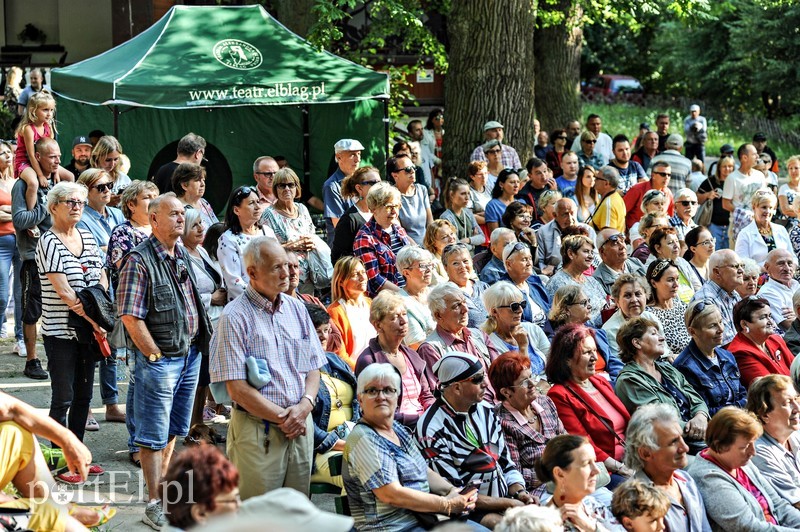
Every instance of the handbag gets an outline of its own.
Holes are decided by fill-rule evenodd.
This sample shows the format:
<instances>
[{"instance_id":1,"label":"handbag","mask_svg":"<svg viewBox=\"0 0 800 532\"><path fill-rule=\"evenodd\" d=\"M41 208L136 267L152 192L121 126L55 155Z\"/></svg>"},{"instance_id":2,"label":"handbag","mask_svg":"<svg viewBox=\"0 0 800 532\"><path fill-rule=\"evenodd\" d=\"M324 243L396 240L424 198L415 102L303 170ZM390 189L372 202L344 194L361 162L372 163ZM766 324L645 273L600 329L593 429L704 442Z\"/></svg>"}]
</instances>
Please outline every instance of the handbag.
<instances>
[{"instance_id":1,"label":"handbag","mask_svg":"<svg viewBox=\"0 0 800 532\"><path fill-rule=\"evenodd\" d=\"M701 226L708 227L711 223L713 211L713 200L709 199L700 205L693 219L697 224Z\"/></svg>"}]
</instances>

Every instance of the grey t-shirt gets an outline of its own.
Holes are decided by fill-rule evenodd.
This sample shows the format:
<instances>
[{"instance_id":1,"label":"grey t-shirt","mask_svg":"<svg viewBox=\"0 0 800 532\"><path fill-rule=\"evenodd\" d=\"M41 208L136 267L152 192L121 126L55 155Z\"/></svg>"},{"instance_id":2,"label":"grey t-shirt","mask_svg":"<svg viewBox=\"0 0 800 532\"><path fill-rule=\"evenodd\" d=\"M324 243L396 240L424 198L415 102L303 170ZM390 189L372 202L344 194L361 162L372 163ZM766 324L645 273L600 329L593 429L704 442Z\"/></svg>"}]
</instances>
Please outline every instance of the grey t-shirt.
<instances>
[{"instance_id":1,"label":"grey t-shirt","mask_svg":"<svg viewBox=\"0 0 800 532\"><path fill-rule=\"evenodd\" d=\"M35 259L35 252L39 237L30 235L28 230L38 227L39 235L50 229L52 225L51 217L46 205L46 196L48 189L39 188L37 192L37 204L32 210L28 210L25 198L27 185L22 179L18 179L13 186L11 194L12 198L12 222L15 229L17 246L22 261Z\"/></svg>"}]
</instances>

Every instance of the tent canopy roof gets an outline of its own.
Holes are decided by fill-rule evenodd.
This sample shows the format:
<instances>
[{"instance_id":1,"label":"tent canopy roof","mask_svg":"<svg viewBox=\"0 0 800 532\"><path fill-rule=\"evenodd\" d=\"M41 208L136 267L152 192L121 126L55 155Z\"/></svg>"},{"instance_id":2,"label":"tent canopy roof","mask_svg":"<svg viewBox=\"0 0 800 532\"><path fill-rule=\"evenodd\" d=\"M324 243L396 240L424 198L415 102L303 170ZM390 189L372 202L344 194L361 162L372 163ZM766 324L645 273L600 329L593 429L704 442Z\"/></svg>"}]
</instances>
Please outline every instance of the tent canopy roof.
<instances>
[{"instance_id":1,"label":"tent canopy roof","mask_svg":"<svg viewBox=\"0 0 800 532\"><path fill-rule=\"evenodd\" d=\"M355 64L324 51L319 51L276 21L260 5L247 6L174 6L155 24L134 38L102 54L67 67L52 70L52 89L61 97L94 105L124 105L170 109L239 106L331 103L388 97L389 84L387 75Z\"/></svg>"}]
</instances>

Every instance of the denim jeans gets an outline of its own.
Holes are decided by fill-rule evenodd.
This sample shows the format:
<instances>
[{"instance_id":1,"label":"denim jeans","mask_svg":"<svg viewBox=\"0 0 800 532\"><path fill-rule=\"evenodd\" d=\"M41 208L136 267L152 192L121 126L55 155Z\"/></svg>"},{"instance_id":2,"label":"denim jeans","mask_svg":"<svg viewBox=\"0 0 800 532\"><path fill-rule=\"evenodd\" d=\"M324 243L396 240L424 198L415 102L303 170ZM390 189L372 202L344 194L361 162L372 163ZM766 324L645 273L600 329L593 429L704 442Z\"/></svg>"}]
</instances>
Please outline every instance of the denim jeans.
<instances>
[{"instance_id":1,"label":"denim jeans","mask_svg":"<svg viewBox=\"0 0 800 532\"><path fill-rule=\"evenodd\" d=\"M185 357L163 357L155 362L149 362L143 354L137 350L135 368L136 391L134 395L135 411L140 414L135 427L135 445L156 450L160 450L166 447L170 436L183 437L188 436L191 412L197 385L200 365L200 354L196 346L192 346Z\"/></svg>"},{"instance_id":2,"label":"denim jeans","mask_svg":"<svg viewBox=\"0 0 800 532\"><path fill-rule=\"evenodd\" d=\"M19 278L19 273L21 265L17 248L15 234L10 235L0 236L0 323L5 325L6 321L6 316L5 312L8 305L10 288L13 286L14 291L15 339L22 340L22 313L21 306L22 302L21 285ZM13 279L13 285L11 273L12 264L14 268Z\"/></svg>"},{"instance_id":3,"label":"denim jeans","mask_svg":"<svg viewBox=\"0 0 800 532\"><path fill-rule=\"evenodd\" d=\"M117 361L113 352L111 356L106 358L98 363L100 369L99 373L101 397L103 405L114 405L119 403L119 395L117 385Z\"/></svg>"},{"instance_id":4,"label":"denim jeans","mask_svg":"<svg viewBox=\"0 0 800 532\"><path fill-rule=\"evenodd\" d=\"M126 415L126 425L129 435L128 443L129 453L138 452L139 448L134 444L134 440L136 432L135 417L135 370L133 371L128 371L128 388L125 413ZM135 364L135 361L131 361L135 352L128 350L128 364Z\"/></svg>"},{"instance_id":5,"label":"denim jeans","mask_svg":"<svg viewBox=\"0 0 800 532\"><path fill-rule=\"evenodd\" d=\"M77 340L68 340L50 336L43 336L43 342L47 359L47 368L50 374L51 382L51 402L49 414L51 418L66 426L82 441L84 434L92 397L95 362L93 356L86 347L79 344ZM70 414L67 420L67 410Z\"/></svg>"},{"instance_id":6,"label":"denim jeans","mask_svg":"<svg viewBox=\"0 0 800 532\"><path fill-rule=\"evenodd\" d=\"M728 226L721 226L714 224L709 224L708 228L712 235L716 239L715 250L729 249Z\"/></svg>"}]
</instances>

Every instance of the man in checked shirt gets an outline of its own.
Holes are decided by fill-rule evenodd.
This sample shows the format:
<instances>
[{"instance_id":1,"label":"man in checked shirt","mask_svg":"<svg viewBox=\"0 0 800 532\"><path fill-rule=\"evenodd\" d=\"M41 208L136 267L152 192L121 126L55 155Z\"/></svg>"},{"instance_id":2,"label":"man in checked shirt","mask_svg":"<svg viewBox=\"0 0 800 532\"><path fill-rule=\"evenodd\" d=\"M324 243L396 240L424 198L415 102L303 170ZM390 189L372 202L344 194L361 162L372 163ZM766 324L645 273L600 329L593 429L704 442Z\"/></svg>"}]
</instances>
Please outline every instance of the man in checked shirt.
<instances>
[{"instance_id":1,"label":"man in checked shirt","mask_svg":"<svg viewBox=\"0 0 800 532\"><path fill-rule=\"evenodd\" d=\"M283 293L289 286L289 259L277 240L267 237L256 237L250 241L242 255L249 278L249 284L243 295L226 306L212 338L210 365L211 382L225 382L227 390L234 403L227 441L227 454L240 473L240 496L245 499L283 487L290 487L308 495L313 459L313 423L311 415L320 383L320 369L327 361L310 317L302 302ZM264 386L256 388L249 385L246 361L250 356L265 362L258 371Z\"/></svg>"}]
</instances>

